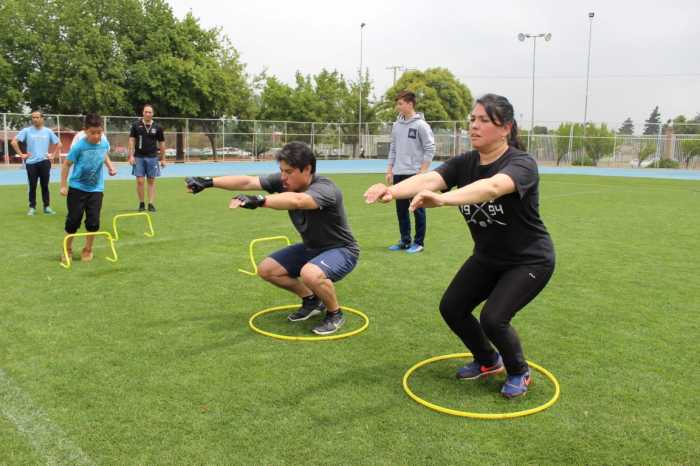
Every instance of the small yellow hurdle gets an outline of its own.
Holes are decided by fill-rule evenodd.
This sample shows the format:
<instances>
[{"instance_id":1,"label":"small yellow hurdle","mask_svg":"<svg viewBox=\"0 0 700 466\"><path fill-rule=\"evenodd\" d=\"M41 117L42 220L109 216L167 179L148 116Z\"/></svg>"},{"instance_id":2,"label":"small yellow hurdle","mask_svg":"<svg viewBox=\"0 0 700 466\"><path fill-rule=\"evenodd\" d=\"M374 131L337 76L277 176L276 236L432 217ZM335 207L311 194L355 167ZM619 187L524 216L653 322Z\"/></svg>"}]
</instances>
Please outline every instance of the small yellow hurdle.
<instances>
[{"instance_id":1,"label":"small yellow hurdle","mask_svg":"<svg viewBox=\"0 0 700 466\"><path fill-rule=\"evenodd\" d=\"M114 258L106 257L106 259L112 262L117 262L118 257L113 244L118 240L117 222L117 218L139 216L145 216L148 222L150 233L146 232L143 234L148 237L154 237L154 232L149 214L144 212L140 212L138 213L122 214L114 216L113 223L114 237L108 232L99 232L79 233L67 235L64 238L63 245L63 249L67 264L60 263L63 268L71 268L71 259L68 254L67 247L67 239L72 237L93 236L103 235L108 237Z\"/></svg>"},{"instance_id":2,"label":"small yellow hurdle","mask_svg":"<svg viewBox=\"0 0 700 466\"><path fill-rule=\"evenodd\" d=\"M143 234L148 237L154 237L154 232L149 214L144 212L138 212L140 213L120 214L115 216L113 220L114 241L118 241L117 220L119 218L126 217L141 216L145 216L148 222L150 233L146 232Z\"/></svg>"},{"instance_id":3,"label":"small yellow hurdle","mask_svg":"<svg viewBox=\"0 0 700 466\"><path fill-rule=\"evenodd\" d=\"M254 276L258 274L258 269L254 258L253 251L253 247L255 243L260 242L266 241L277 240L282 239L286 241L287 247L291 244L289 239L285 236L276 236L274 237L260 238L252 241L249 248L250 258L255 272L250 272L240 269L238 271L245 274L249 275Z\"/></svg>"},{"instance_id":4,"label":"small yellow hurdle","mask_svg":"<svg viewBox=\"0 0 700 466\"><path fill-rule=\"evenodd\" d=\"M67 246L67 239L69 238L91 236L97 236L104 235L109 239L110 245L114 258L106 257L106 259L112 262L116 262L118 258L116 252L114 248L114 240L109 232L91 232L87 233L80 233L65 235L63 243L63 249L67 264L60 263L63 268L71 268L71 258L68 253Z\"/></svg>"}]
</instances>

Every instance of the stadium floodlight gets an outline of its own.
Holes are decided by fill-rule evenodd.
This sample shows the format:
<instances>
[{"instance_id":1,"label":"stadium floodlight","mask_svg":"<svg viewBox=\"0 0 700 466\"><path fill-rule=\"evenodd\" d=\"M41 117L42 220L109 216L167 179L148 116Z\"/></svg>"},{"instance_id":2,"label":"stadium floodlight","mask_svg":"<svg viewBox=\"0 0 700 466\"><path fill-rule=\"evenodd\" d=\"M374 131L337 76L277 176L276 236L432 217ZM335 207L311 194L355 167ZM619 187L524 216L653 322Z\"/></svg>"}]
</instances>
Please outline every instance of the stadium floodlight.
<instances>
[{"instance_id":1,"label":"stadium floodlight","mask_svg":"<svg viewBox=\"0 0 700 466\"><path fill-rule=\"evenodd\" d=\"M591 43L592 31L592 24L595 13L590 11L589 15L590 21L589 33L588 60L587 68L586 87L585 99L584 118L584 126L587 121L587 108L588 94L589 84L590 62ZM585 131L584 136L585 138Z\"/></svg>"},{"instance_id":2,"label":"stadium floodlight","mask_svg":"<svg viewBox=\"0 0 700 466\"><path fill-rule=\"evenodd\" d=\"M530 134L528 140L528 144L527 149L529 153L530 150L530 144L532 140L534 131L534 114L535 92L535 74L536 52L536 47L537 39L542 37L547 41L551 40L553 34L549 33L542 33L535 35L520 33L519 32L518 37L518 41L524 42L526 38L533 38L533 62L532 95L531 118L531 127Z\"/></svg>"},{"instance_id":3,"label":"stadium floodlight","mask_svg":"<svg viewBox=\"0 0 700 466\"><path fill-rule=\"evenodd\" d=\"M358 144L359 142L358 152L363 145L362 142L362 96L363 74L362 66L363 42L363 30L366 24L367 23L362 22L360 26L361 30L360 53L360 65L359 88L359 106L358 137Z\"/></svg>"}]
</instances>

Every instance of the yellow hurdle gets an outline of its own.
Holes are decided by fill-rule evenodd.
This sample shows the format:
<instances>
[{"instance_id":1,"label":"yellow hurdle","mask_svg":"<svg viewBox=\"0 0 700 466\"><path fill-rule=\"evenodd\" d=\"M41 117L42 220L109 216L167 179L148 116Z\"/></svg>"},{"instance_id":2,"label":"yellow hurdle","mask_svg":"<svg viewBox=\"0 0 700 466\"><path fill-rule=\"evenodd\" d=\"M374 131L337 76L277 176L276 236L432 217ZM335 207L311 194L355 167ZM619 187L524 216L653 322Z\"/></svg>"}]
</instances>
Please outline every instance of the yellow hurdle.
<instances>
[{"instance_id":1,"label":"yellow hurdle","mask_svg":"<svg viewBox=\"0 0 700 466\"><path fill-rule=\"evenodd\" d=\"M269 241L273 240L284 239L289 247L291 241L285 236L276 236L274 237L260 238L252 241L249 248L250 258L255 272L249 272L242 269L238 269L239 272L253 276L258 275L258 269L254 258L253 251L253 245L258 242Z\"/></svg>"},{"instance_id":2,"label":"yellow hurdle","mask_svg":"<svg viewBox=\"0 0 700 466\"><path fill-rule=\"evenodd\" d=\"M150 235L147 231L143 234L148 237L154 237L154 232L149 214L145 212L140 212L138 213L122 214L114 216L113 223L114 237L114 241L118 241L118 233L116 225L117 223L117 218L137 216L145 216L147 219L150 231Z\"/></svg>"},{"instance_id":3,"label":"yellow hurdle","mask_svg":"<svg viewBox=\"0 0 700 466\"><path fill-rule=\"evenodd\" d=\"M109 232L90 232L86 233L80 233L65 235L63 243L63 249L67 264L60 263L63 268L71 268L71 258L68 253L67 246L67 239L73 237L97 236L102 235L106 236L109 240L111 249L114 256L114 258L106 257L106 259L112 262L116 262L118 258L116 252L114 248L114 240Z\"/></svg>"}]
</instances>

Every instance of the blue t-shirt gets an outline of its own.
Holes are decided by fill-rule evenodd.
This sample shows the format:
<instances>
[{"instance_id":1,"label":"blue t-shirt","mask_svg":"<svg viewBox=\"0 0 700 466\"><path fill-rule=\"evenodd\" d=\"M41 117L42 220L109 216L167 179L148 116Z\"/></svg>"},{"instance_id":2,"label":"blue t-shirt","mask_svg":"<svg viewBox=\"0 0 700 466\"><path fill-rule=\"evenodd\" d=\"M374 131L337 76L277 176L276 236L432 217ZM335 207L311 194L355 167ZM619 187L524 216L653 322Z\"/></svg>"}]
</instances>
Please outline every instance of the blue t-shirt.
<instances>
[{"instance_id":1,"label":"blue t-shirt","mask_svg":"<svg viewBox=\"0 0 700 466\"><path fill-rule=\"evenodd\" d=\"M104 192L104 187L103 166L110 147L109 143L103 139L96 145L90 143L85 139L81 139L71 149L67 157L67 159L74 163L73 170L69 180L70 186L86 192Z\"/></svg>"},{"instance_id":2,"label":"blue t-shirt","mask_svg":"<svg viewBox=\"0 0 700 466\"><path fill-rule=\"evenodd\" d=\"M47 160L46 156L49 152L49 147L51 143L56 144L60 141L53 131L45 127L38 130L33 126L25 128L16 136L17 141L24 142L26 139L26 152L31 153L31 157L26 159L26 164L35 164Z\"/></svg>"}]
</instances>

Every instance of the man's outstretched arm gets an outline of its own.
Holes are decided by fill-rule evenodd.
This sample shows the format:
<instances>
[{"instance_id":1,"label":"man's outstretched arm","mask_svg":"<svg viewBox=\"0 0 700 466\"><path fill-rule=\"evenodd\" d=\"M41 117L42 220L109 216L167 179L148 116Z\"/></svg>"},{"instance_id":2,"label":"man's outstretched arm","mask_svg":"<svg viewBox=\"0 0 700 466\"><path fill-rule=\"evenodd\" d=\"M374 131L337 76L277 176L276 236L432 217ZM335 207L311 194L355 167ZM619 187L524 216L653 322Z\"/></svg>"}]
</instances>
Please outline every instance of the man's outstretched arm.
<instances>
[{"instance_id":1,"label":"man's outstretched arm","mask_svg":"<svg viewBox=\"0 0 700 466\"><path fill-rule=\"evenodd\" d=\"M228 190L242 191L261 190L262 188L259 181L259 177L248 176L244 175L232 175L213 178L207 177L189 177L185 179L188 192L195 194L200 192L205 189L213 187Z\"/></svg>"}]
</instances>

